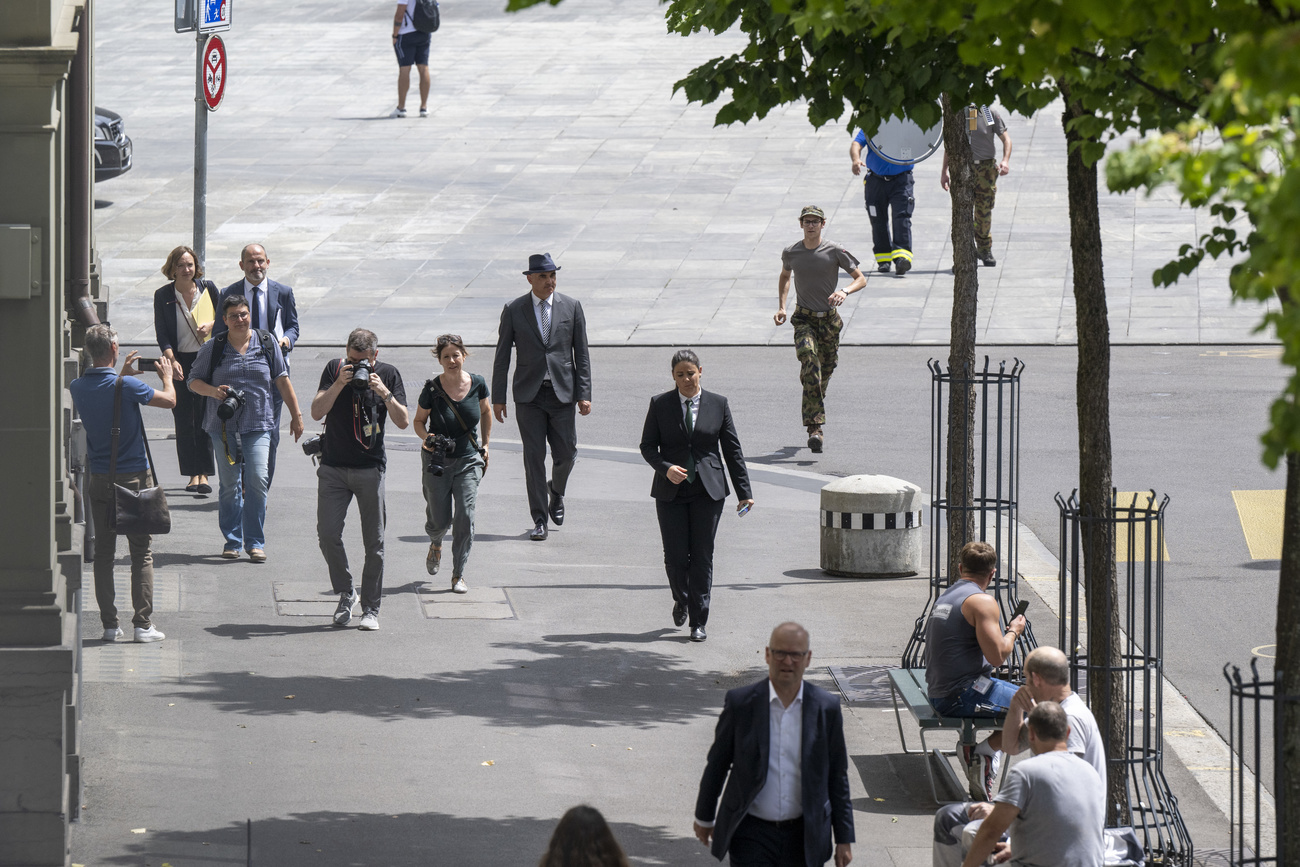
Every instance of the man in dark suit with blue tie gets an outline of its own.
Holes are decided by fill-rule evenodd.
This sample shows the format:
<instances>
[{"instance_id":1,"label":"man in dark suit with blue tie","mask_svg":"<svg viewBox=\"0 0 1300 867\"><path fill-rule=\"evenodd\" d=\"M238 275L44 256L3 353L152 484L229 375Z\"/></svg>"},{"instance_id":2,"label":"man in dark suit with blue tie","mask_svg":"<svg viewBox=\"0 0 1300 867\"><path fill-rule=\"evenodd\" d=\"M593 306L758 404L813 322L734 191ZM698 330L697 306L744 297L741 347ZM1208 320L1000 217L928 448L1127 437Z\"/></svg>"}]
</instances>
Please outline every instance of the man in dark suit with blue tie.
<instances>
[{"instance_id":1,"label":"man in dark suit with blue tie","mask_svg":"<svg viewBox=\"0 0 1300 867\"><path fill-rule=\"evenodd\" d=\"M267 278L270 260L263 246L255 243L246 245L241 252L239 264L245 278L221 290L216 310L221 311L225 299L231 295L243 295L248 299L252 321L251 327L272 332L278 338L284 358L285 368L289 370L289 355L299 338L299 322L292 288ZM274 426L271 433L268 467L268 485L274 476L281 414L283 403L277 390L272 389ZM228 327L219 314L214 324L213 337L220 337L228 331Z\"/></svg>"},{"instance_id":2,"label":"man in dark suit with blue tie","mask_svg":"<svg viewBox=\"0 0 1300 867\"><path fill-rule=\"evenodd\" d=\"M695 810L694 832L719 860L729 853L733 867L821 867L833 854L836 867L846 867L851 860L854 832L842 714L838 697L801 680L811 658L808 633L799 624L788 622L774 628L766 652L768 679L728 691L701 782Z\"/></svg>"},{"instance_id":3,"label":"man in dark suit with blue tie","mask_svg":"<svg viewBox=\"0 0 1300 867\"><path fill-rule=\"evenodd\" d=\"M564 495L578 446L574 410L585 416L591 412L591 371L584 313L578 300L555 293L558 267L549 253L531 255L525 275L532 291L503 306L492 376L491 395L493 414L498 423L505 421L507 385L512 347L517 358L512 388L522 443L527 492L534 528L529 537L536 542L545 540L548 534L547 517L558 526L564 522ZM545 460L548 442L553 462L550 482L546 479Z\"/></svg>"}]
</instances>

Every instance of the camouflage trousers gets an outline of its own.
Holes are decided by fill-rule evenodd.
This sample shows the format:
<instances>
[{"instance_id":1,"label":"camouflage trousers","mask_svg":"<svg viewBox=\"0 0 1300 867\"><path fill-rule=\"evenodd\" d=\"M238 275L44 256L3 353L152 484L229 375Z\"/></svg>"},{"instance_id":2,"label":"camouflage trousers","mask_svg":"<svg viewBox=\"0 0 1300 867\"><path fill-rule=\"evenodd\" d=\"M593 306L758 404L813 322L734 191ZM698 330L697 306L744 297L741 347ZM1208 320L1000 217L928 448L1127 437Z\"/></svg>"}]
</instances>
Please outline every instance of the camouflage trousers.
<instances>
[{"instance_id":1,"label":"camouflage trousers","mask_svg":"<svg viewBox=\"0 0 1300 867\"><path fill-rule=\"evenodd\" d=\"M996 160L987 160L974 163L973 168L974 190L974 235L977 254L981 256L991 255L992 249L991 227L992 211L994 207L998 174L998 164Z\"/></svg>"},{"instance_id":2,"label":"camouflage trousers","mask_svg":"<svg viewBox=\"0 0 1300 867\"><path fill-rule=\"evenodd\" d=\"M794 339L796 354L800 362L800 379L803 391L802 402L802 417L804 426L821 425L825 423L824 399L829 381L838 361L839 336L843 326L841 316L834 309L826 316L818 317L797 308L790 320L794 330Z\"/></svg>"}]
</instances>

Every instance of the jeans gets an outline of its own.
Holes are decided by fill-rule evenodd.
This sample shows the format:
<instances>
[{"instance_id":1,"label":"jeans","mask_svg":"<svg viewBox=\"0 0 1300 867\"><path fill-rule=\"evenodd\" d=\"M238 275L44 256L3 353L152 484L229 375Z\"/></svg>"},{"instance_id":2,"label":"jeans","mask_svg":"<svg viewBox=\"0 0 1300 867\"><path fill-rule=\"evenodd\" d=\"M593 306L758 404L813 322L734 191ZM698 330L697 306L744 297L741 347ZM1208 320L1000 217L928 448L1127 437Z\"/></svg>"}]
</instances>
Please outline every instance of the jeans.
<instances>
[{"instance_id":1,"label":"jeans","mask_svg":"<svg viewBox=\"0 0 1300 867\"><path fill-rule=\"evenodd\" d=\"M348 508L353 498L357 499L365 555L361 586L361 606L364 612L375 613L379 610L382 592L385 524L386 520L384 472L380 467L353 468L322 465L317 468L318 484L317 528L320 548L326 561L333 591L338 594L352 593L354 587L342 538Z\"/></svg>"},{"instance_id":2,"label":"jeans","mask_svg":"<svg viewBox=\"0 0 1300 867\"><path fill-rule=\"evenodd\" d=\"M89 497L92 521L95 533L94 560L93 568L95 595L104 629L110 629L119 627L118 612L115 603L114 563L116 552L117 533L110 527L109 518L115 506L109 474L91 473L89 477ZM151 535L127 535L131 559L131 595L134 614L132 621L134 627L148 629L151 625L153 576L153 560L151 550ZM136 491L148 486L146 471L133 473L117 473L117 484Z\"/></svg>"},{"instance_id":3,"label":"jeans","mask_svg":"<svg viewBox=\"0 0 1300 867\"><path fill-rule=\"evenodd\" d=\"M944 716L967 718L995 717L1007 712L1012 698L1018 689L1016 685L994 678L988 678L992 685L983 693L976 690L974 683L960 692L943 698L931 698L930 701L935 710Z\"/></svg>"},{"instance_id":4,"label":"jeans","mask_svg":"<svg viewBox=\"0 0 1300 867\"><path fill-rule=\"evenodd\" d=\"M447 458L442 477L426 472L430 454L421 449L422 482L426 508L426 532L433 544L441 544L448 528L452 529L453 536L452 553L452 578L462 577L473 542L476 499L478 486L483 473L483 460L476 451L457 459Z\"/></svg>"},{"instance_id":5,"label":"jeans","mask_svg":"<svg viewBox=\"0 0 1300 867\"><path fill-rule=\"evenodd\" d=\"M265 522L267 495L269 484L268 465L271 437L271 431L262 431L240 434L227 430L226 438L232 455L236 455L236 449L242 450L242 461L231 465L227 460L220 432L210 434L214 446L219 484L219 525L225 541L224 549L228 551L263 549L265 541Z\"/></svg>"}]
</instances>

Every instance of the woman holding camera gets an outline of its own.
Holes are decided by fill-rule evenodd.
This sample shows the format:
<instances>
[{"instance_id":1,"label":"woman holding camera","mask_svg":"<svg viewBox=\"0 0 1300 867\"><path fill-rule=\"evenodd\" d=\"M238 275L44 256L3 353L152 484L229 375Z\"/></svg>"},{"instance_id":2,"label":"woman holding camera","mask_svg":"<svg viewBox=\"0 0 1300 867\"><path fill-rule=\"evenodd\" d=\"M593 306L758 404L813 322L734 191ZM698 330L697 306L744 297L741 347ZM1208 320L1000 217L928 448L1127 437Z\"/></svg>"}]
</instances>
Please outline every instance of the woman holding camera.
<instances>
[{"instance_id":1,"label":"woman holding camera","mask_svg":"<svg viewBox=\"0 0 1300 867\"><path fill-rule=\"evenodd\" d=\"M218 299L217 286L203 278L204 273L192 248L182 245L170 252L161 270L171 282L158 289L154 296L154 307L156 340L162 354L173 362L174 379L183 382L188 378L201 345L211 336ZM180 473L189 477L186 488L189 492L207 494L212 492L208 477L215 472L212 443L202 426L205 401L185 388L177 388L177 402L172 410L176 434L176 443Z\"/></svg>"},{"instance_id":2,"label":"woman holding camera","mask_svg":"<svg viewBox=\"0 0 1300 867\"><path fill-rule=\"evenodd\" d=\"M739 498L738 513L743 516L754 503L741 446L726 397L701 389L702 366L697 355L687 348L672 355L671 369L676 388L651 399L639 448L645 461L655 470L651 494L655 500L665 557L665 566L674 602L672 618L678 628L689 621L691 641L705 641L711 593L714 540L729 490L723 470L724 459Z\"/></svg>"},{"instance_id":3,"label":"woman holding camera","mask_svg":"<svg viewBox=\"0 0 1300 867\"><path fill-rule=\"evenodd\" d=\"M452 565L451 588L456 594L469 591L462 575L473 543L475 506L478 485L487 467L491 420L488 386L482 376L466 372L463 366L468 354L460 335L445 334L438 337L433 353L444 370L442 374L428 381L420 395L413 428L422 441L423 492L426 503L426 530L431 541L426 558L426 569L431 576L440 570L443 539L448 528L452 529ZM474 429L477 425L481 432L481 446Z\"/></svg>"}]
</instances>

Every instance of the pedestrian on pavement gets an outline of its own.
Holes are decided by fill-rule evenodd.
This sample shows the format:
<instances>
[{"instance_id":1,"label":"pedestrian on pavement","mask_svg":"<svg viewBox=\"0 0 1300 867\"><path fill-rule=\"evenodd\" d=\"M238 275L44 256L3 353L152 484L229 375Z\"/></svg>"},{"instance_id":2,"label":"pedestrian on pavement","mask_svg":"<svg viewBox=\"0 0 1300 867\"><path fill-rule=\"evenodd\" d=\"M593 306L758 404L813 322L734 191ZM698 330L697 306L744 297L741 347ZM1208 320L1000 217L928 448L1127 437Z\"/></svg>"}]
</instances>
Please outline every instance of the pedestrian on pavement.
<instances>
[{"instance_id":1,"label":"pedestrian on pavement","mask_svg":"<svg viewBox=\"0 0 1300 867\"><path fill-rule=\"evenodd\" d=\"M233 295L245 296L249 303L252 330L265 330L273 334L280 347L285 371L290 372L289 356L297 342L300 334L295 298L291 287L269 279L267 275L271 262L263 246L253 242L242 249L239 264L246 277L223 289L219 295L218 310L225 310L224 301ZM273 414L268 462L268 485L273 481L280 435L281 412L283 403L279 391L273 390L271 398ZM214 325L213 336L218 337L224 334L229 326L220 318Z\"/></svg>"},{"instance_id":2,"label":"pedestrian on pavement","mask_svg":"<svg viewBox=\"0 0 1300 867\"><path fill-rule=\"evenodd\" d=\"M1068 752L1069 721L1063 708L1053 701L1039 703L1028 716L1028 737L1033 756L1010 768L1007 780L996 795L990 814L985 818L963 863L963 867L983 866L990 854L1018 865L1053 865L1057 867L1096 867L1104 862L1105 789L1093 766ZM999 842L1003 833L1010 830L1009 844Z\"/></svg>"},{"instance_id":3,"label":"pedestrian on pavement","mask_svg":"<svg viewBox=\"0 0 1300 867\"><path fill-rule=\"evenodd\" d=\"M709 616L715 536L729 490L722 466L724 459L739 497L738 512L743 516L754 503L741 446L726 397L701 389L702 366L695 352L685 348L673 354L670 367L676 387L651 399L640 443L641 454L655 471L651 493L654 497L664 550L665 566L674 603L671 616L676 627L689 623L691 641L706 641L706 626Z\"/></svg>"},{"instance_id":4,"label":"pedestrian on pavement","mask_svg":"<svg viewBox=\"0 0 1300 867\"><path fill-rule=\"evenodd\" d=\"M91 522L95 530L94 563L94 587L105 641L115 641L122 636L115 599L114 565L117 535L110 521L115 509L114 483L135 492L149 486L149 470L140 405L171 409L176 405L173 363L165 356L157 360L156 370L162 385L157 391L139 379L133 364L139 353L129 352L120 377L115 372L119 351L116 332L107 325L90 326L85 335L85 352L89 365L82 375L68 385L86 433L89 464L88 493ZM130 553L134 640L141 643L160 641L166 637L152 622L153 563L150 534L131 534L127 536ZM120 400L120 420L115 421L115 404ZM119 427L116 439L112 427Z\"/></svg>"},{"instance_id":5,"label":"pedestrian on pavement","mask_svg":"<svg viewBox=\"0 0 1300 867\"><path fill-rule=\"evenodd\" d=\"M212 334L218 302L218 290L213 282L203 279L204 273L194 249L183 245L171 250L161 270L171 282L159 288L154 295L155 336L162 355L171 360L174 378L183 383L190 373L200 347ZM180 473L188 477L186 491L209 495L212 491L209 478L215 471L211 441L202 426L204 401L185 388L177 388L173 416Z\"/></svg>"},{"instance_id":6,"label":"pedestrian on pavement","mask_svg":"<svg viewBox=\"0 0 1300 867\"><path fill-rule=\"evenodd\" d=\"M397 88L398 98L397 107L388 115L393 118L404 118L408 115L405 106L410 83L411 66L418 68L420 100L419 117L428 118L427 104L431 86L431 81L428 63L431 44L431 31L424 31L416 27L417 8L422 2L436 6L435 0L405 0L397 4L394 15L392 40L399 67Z\"/></svg>"},{"instance_id":7,"label":"pedestrian on pavement","mask_svg":"<svg viewBox=\"0 0 1300 867\"><path fill-rule=\"evenodd\" d=\"M434 576L440 569L443 540L448 529L452 530L452 562L451 591L460 595L469 591L463 575L473 543L477 490L487 467L492 418L488 404L489 392L484 377L467 372L463 366L469 354L460 335L444 334L437 338L434 353L444 372L427 381L419 397L414 429L422 441L422 488L426 504L426 531L431 541L425 560L427 573ZM480 429L481 441L475 434L476 425Z\"/></svg>"},{"instance_id":8,"label":"pedestrian on pavement","mask_svg":"<svg viewBox=\"0 0 1300 867\"><path fill-rule=\"evenodd\" d=\"M333 592L340 596L333 620L336 627L350 624L358 599L342 538L348 508L354 497L358 505L365 556L361 581L359 629L377 631L383 581L386 515L385 492L386 455L383 438L386 421L390 418L399 430L408 428L409 417L402 377L394 366L378 361L378 337L368 329L356 328L347 337L344 356L326 363L310 411L314 421L326 420L320 443L320 464L317 469L318 485L317 526L319 545L327 565Z\"/></svg>"},{"instance_id":9,"label":"pedestrian on pavement","mask_svg":"<svg viewBox=\"0 0 1300 867\"><path fill-rule=\"evenodd\" d=\"M606 821L599 811L587 805L580 805L569 809L560 820L550 840L547 851L539 862L539 867L628 867L629 862Z\"/></svg>"},{"instance_id":10,"label":"pedestrian on pavement","mask_svg":"<svg viewBox=\"0 0 1300 867\"><path fill-rule=\"evenodd\" d=\"M914 208L914 180L911 166L902 166L890 163L869 147L865 133L859 129L850 145L851 167L854 175L859 175L864 167L868 171L864 181L864 198L873 237L873 249L878 271L887 273L892 265L900 278L913 266L913 247L911 229L911 220Z\"/></svg>"},{"instance_id":11,"label":"pedestrian on pavement","mask_svg":"<svg viewBox=\"0 0 1300 867\"><path fill-rule=\"evenodd\" d=\"M1027 625L1023 615L1016 616L1003 630L997 600L985 592L996 574L997 553L987 542L973 541L963 546L958 555L960 579L937 598L926 624L927 695L936 712L949 717L994 717L1006 713L1018 688L1012 683L991 677L993 669L1004 664ZM971 794L984 799L998 771L1000 736L995 736L964 754L971 780Z\"/></svg>"},{"instance_id":12,"label":"pedestrian on pavement","mask_svg":"<svg viewBox=\"0 0 1300 867\"><path fill-rule=\"evenodd\" d=\"M811 658L809 635L798 623L786 622L774 628L765 652L769 676L752 685L728 691L700 786L695 810L694 833L720 861L728 852L735 867L819 867L833 856L836 867L846 867L852 859L851 845L855 840L842 714L838 697L802 679Z\"/></svg>"},{"instance_id":13,"label":"pedestrian on pavement","mask_svg":"<svg viewBox=\"0 0 1300 867\"><path fill-rule=\"evenodd\" d=\"M274 421L272 393L277 391L291 412L290 431L296 443L303 433L303 419L279 345L268 331L252 329L249 303L243 294L230 294L222 301L222 318L227 330L202 346L187 384L192 392L208 398L203 425L213 441L219 478L219 522L224 541L222 557L237 560L241 546L257 564L266 561L264 528L269 477L269 461Z\"/></svg>"},{"instance_id":14,"label":"pedestrian on pavement","mask_svg":"<svg viewBox=\"0 0 1300 867\"><path fill-rule=\"evenodd\" d=\"M512 387L522 444L527 492L534 527L529 537L534 541L544 541L548 535L547 517L558 527L565 519L564 495L576 455L577 439L574 410L585 416L591 412L591 369L584 312L578 300L555 292L558 269L549 253L530 255L528 270L523 272L532 291L506 304L501 315L491 390L493 416L497 422L505 421L507 384L512 346L517 358ZM548 442L552 459L551 480L546 479L545 460Z\"/></svg>"},{"instance_id":15,"label":"pedestrian on pavement","mask_svg":"<svg viewBox=\"0 0 1300 867\"><path fill-rule=\"evenodd\" d=\"M837 309L847 297L865 287L867 280L859 268L859 260L841 246L822 237L826 214L819 206L809 205L802 209L799 219L804 238L784 249L778 285L779 307L773 319L778 326L787 321L786 307L792 273L796 292L795 313L789 317L794 330L794 343L800 366L800 380L803 388L802 419L808 434L808 446L815 454L823 451L825 415L825 397L829 382L838 360L839 335L844 325ZM843 290L837 287L841 268L853 277L853 282Z\"/></svg>"},{"instance_id":16,"label":"pedestrian on pavement","mask_svg":"<svg viewBox=\"0 0 1300 867\"><path fill-rule=\"evenodd\" d=\"M973 208L974 224L974 237L977 255L984 265L991 267L997 264L992 252L991 220L996 194L997 178L1009 174L1009 160L1012 150L1012 141L1001 113L988 106L977 107L972 105L968 109L968 137L970 142L973 162L974 194ZM948 154L944 152L940 180L942 188L947 191L950 186L948 167ZM995 157L994 138L1002 142L1002 157L999 162Z\"/></svg>"}]
</instances>

